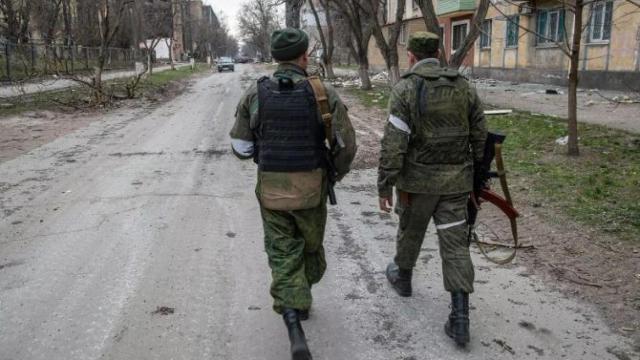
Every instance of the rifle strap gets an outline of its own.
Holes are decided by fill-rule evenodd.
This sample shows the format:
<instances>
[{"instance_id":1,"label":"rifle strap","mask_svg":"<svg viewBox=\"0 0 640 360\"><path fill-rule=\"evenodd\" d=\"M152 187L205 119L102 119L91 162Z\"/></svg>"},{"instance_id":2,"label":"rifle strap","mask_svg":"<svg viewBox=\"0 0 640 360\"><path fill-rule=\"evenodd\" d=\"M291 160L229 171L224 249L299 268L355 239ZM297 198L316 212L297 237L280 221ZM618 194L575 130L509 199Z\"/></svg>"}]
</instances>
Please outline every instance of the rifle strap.
<instances>
[{"instance_id":1,"label":"rifle strap","mask_svg":"<svg viewBox=\"0 0 640 360\"><path fill-rule=\"evenodd\" d=\"M326 92L326 88L318 76L312 76L307 79L312 87L322 118L325 130L325 135L330 147L333 143L332 119L333 117L330 108L329 100Z\"/></svg>"}]
</instances>

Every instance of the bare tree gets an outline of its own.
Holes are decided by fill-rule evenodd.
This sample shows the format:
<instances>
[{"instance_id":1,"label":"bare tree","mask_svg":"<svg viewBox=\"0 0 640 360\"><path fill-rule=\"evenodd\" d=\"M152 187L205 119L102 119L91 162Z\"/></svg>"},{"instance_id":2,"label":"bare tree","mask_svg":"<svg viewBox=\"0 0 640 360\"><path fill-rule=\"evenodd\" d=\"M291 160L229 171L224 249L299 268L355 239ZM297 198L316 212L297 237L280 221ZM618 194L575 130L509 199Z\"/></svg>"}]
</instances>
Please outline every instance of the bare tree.
<instances>
[{"instance_id":1,"label":"bare tree","mask_svg":"<svg viewBox=\"0 0 640 360\"><path fill-rule=\"evenodd\" d=\"M172 2L165 0L136 0L134 8L135 12L135 18L138 28L139 39L145 49L147 57L147 70L150 75L153 74L153 66L155 49L163 39L171 37L173 32L173 6Z\"/></svg>"},{"instance_id":2,"label":"bare tree","mask_svg":"<svg viewBox=\"0 0 640 360\"><path fill-rule=\"evenodd\" d=\"M568 94L568 155L573 156L579 156L579 140L577 114L577 90L579 83L579 64L582 38L591 20L591 15L584 25L583 15L585 4L595 2L591 0L573 0L572 3L562 2L562 10L573 13L573 17L572 37L570 42L567 33L565 23L561 23L563 38L551 38L533 29L524 26L518 23L513 23L527 33L533 34L537 39L552 43L569 59ZM490 5L510 22L513 22L510 17L495 4Z\"/></svg>"},{"instance_id":3,"label":"bare tree","mask_svg":"<svg viewBox=\"0 0 640 360\"><path fill-rule=\"evenodd\" d=\"M378 20L373 22L373 34L377 45L385 61L387 69L389 72L389 78L392 85L396 83L400 80L400 75L398 49L397 45L400 33L402 29L405 10L406 0L398 0L393 24L389 29L388 37L383 34L384 30L383 25L386 20L381 18L381 13L380 8L381 4L379 0L366 0L366 7L371 17Z\"/></svg>"},{"instance_id":4,"label":"bare tree","mask_svg":"<svg viewBox=\"0 0 640 360\"><path fill-rule=\"evenodd\" d=\"M0 27L3 36L13 43L28 43L30 39L29 27L32 13L32 1L28 0L0 0L0 13L2 13L4 18L4 22L0 23Z\"/></svg>"},{"instance_id":5,"label":"bare tree","mask_svg":"<svg viewBox=\"0 0 640 360\"><path fill-rule=\"evenodd\" d=\"M331 8L329 4L329 0L319 0L319 2L322 7L325 18L325 25L326 29L323 28L318 12L315 7L314 0L309 0L309 5L315 20L323 52L322 53L322 62L326 72L326 76L331 79L335 78L335 75L333 67L333 56L335 48L333 20L331 14Z\"/></svg>"},{"instance_id":6,"label":"bare tree","mask_svg":"<svg viewBox=\"0 0 640 360\"><path fill-rule=\"evenodd\" d=\"M130 9L135 0L99 0L97 16L99 38L100 42L98 56L94 69L94 74L91 82L91 86L93 90L93 96L96 103L101 104L105 102L102 76L107 58L107 53L108 49L112 44L120 29L126 11Z\"/></svg>"},{"instance_id":7,"label":"bare tree","mask_svg":"<svg viewBox=\"0 0 640 360\"><path fill-rule=\"evenodd\" d=\"M272 5L276 6L284 4L285 6L285 26L288 28L300 28L301 24L300 17L302 7L304 4L305 0L273 0Z\"/></svg>"},{"instance_id":8,"label":"bare tree","mask_svg":"<svg viewBox=\"0 0 640 360\"><path fill-rule=\"evenodd\" d=\"M455 49L455 52L448 61L448 65L453 68L458 68L462 65L467 54L473 47L480 34L481 26L486 17L491 0L479 0L478 4L470 24L470 28L465 38L458 49ZM426 28L432 33L439 34L440 29L432 0L416 0L422 12ZM447 63L443 45L441 43L441 61L445 66Z\"/></svg>"},{"instance_id":9,"label":"bare tree","mask_svg":"<svg viewBox=\"0 0 640 360\"><path fill-rule=\"evenodd\" d=\"M254 0L244 4L241 9L238 15L239 21L239 27L243 36L245 41L255 46L260 52L263 60L270 57L270 36L272 32L279 28L279 23L275 5L269 0Z\"/></svg>"},{"instance_id":10,"label":"bare tree","mask_svg":"<svg viewBox=\"0 0 640 360\"><path fill-rule=\"evenodd\" d=\"M350 51L359 64L359 75L362 83L361 87L366 90L371 89L371 82L369 74L368 45L373 33L373 28L377 18L371 18L363 6L363 2L369 0L330 0L335 7L346 20L350 30L350 37L348 40L348 44Z\"/></svg>"}]
</instances>

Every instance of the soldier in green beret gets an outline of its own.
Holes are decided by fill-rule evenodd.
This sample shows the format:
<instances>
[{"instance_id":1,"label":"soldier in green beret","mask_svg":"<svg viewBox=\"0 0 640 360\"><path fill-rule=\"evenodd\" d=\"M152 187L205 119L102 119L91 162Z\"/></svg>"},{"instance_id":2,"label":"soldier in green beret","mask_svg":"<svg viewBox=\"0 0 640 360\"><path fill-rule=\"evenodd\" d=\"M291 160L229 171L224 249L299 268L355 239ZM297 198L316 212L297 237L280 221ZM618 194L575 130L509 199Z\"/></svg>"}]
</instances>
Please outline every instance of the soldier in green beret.
<instances>
[{"instance_id":1,"label":"soldier in green beret","mask_svg":"<svg viewBox=\"0 0 640 360\"><path fill-rule=\"evenodd\" d=\"M475 91L458 71L441 67L439 59L439 37L434 33L418 32L409 37L408 54L411 70L393 87L389 103L389 116L383 139L379 167L378 187L381 211L390 212L393 202L393 187L397 195L395 210L400 217L396 255L386 272L387 278L398 295L408 297L412 295L411 279L429 222L433 218L438 235L445 290L451 293L451 313L444 330L461 347L469 343L469 294L473 292L474 270L469 251L470 229L467 223L467 204L474 181L474 164L482 160L487 131L481 103Z\"/></svg>"},{"instance_id":2,"label":"soldier in green beret","mask_svg":"<svg viewBox=\"0 0 640 360\"><path fill-rule=\"evenodd\" d=\"M262 78L248 89L238 104L235 124L230 133L232 148L235 155L242 159L253 159L258 165L256 193L260 206L264 230L264 243L272 273L271 294L275 311L283 316L290 337L292 358L296 360L312 359L300 321L308 319L312 301L312 285L320 281L326 269L323 241L327 216L327 199L331 183L341 179L348 173L356 151L355 133L344 105L334 89L307 74L309 37L305 32L297 29L285 29L273 32L271 39L271 54L279 65L273 76Z\"/></svg>"}]
</instances>

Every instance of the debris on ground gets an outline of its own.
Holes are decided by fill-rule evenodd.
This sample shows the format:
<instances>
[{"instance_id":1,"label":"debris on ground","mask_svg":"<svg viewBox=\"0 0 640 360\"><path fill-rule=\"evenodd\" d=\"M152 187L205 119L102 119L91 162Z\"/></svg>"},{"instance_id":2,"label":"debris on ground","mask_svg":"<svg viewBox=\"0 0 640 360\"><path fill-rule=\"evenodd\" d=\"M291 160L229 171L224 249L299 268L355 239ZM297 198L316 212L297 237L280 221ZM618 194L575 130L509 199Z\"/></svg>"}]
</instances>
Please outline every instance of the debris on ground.
<instances>
[{"instance_id":1,"label":"debris on ground","mask_svg":"<svg viewBox=\"0 0 640 360\"><path fill-rule=\"evenodd\" d=\"M371 80L377 82L388 82L390 78L388 72L384 71L381 72L371 77Z\"/></svg>"},{"instance_id":2,"label":"debris on ground","mask_svg":"<svg viewBox=\"0 0 640 360\"><path fill-rule=\"evenodd\" d=\"M555 143L558 145L564 146L568 144L569 136L566 136L556 139Z\"/></svg>"},{"instance_id":3,"label":"debris on ground","mask_svg":"<svg viewBox=\"0 0 640 360\"><path fill-rule=\"evenodd\" d=\"M511 353L513 355L515 355L515 352L511 346L506 343L506 341L499 339L493 339L493 342L500 346L503 350L504 351Z\"/></svg>"},{"instance_id":4,"label":"debris on ground","mask_svg":"<svg viewBox=\"0 0 640 360\"><path fill-rule=\"evenodd\" d=\"M545 92L545 94L552 95L558 95L561 93L556 89L546 89Z\"/></svg>"},{"instance_id":5,"label":"debris on ground","mask_svg":"<svg viewBox=\"0 0 640 360\"><path fill-rule=\"evenodd\" d=\"M150 314L155 315L160 315L165 316L176 313L175 312L175 308L173 308L165 306L160 306L156 308L157 309Z\"/></svg>"},{"instance_id":6,"label":"debris on ground","mask_svg":"<svg viewBox=\"0 0 640 360\"><path fill-rule=\"evenodd\" d=\"M484 115L503 115L512 114L513 112L513 110L509 109L497 109L495 110L486 110L484 111Z\"/></svg>"}]
</instances>

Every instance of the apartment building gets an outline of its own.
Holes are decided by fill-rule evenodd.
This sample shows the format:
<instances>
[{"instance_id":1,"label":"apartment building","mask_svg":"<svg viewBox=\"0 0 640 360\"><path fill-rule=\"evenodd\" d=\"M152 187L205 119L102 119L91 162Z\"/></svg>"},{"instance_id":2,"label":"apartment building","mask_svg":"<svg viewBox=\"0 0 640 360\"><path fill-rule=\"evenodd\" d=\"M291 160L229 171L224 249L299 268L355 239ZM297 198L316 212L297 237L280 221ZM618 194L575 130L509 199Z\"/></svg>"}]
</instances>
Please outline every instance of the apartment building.
<instances>
[{"instance_id":1,"label":"apartment building","mask_svg":"<svg viewBox=\"0 0 640 360\"><path fill-rule=\"evenodd\" d=\"M499 1L492 5L482 26L482 34L478 40L475 48L473 73L477 76L525 82L539 82L565 86L569 67L569 58L561 49L572 41L573 13L564 7L562 1L554 0L534 0L513 2ZM640 8L625 0L601 0L599 1L588 1L583 13L584 28L582 35L580 62L580 81L582 87L640 91Z\"/></svg>"},{"instance_id":2,"label":"apartment building","mask_svg":"<svg viewBox=\"0 0 640 360\"><path fill-rule=\"evenodd\" d=\"M492 0L485 20L481 25L481 34L474 47L465 60L464 65L476 76L523 82L533 82L566 85L570 59L563 50L572 39L573 13L566 9L563 0ZM584 28L582 35L580 69L580 79L582 87L640 91L640 7L627 0L588 0L583 13ZM434 0L434 4L441 27L441 37L444 42L446 55L451 55L467 35L476 6L476 0ZM407 69L406 41L411 33L425 30L424 20L415 1L407 1L399 44L401 69ZM372 69L385 69L384 61L372 38L369 53ZM387 0L385 17L387 29L391 24L398 0Z\"/></svg>"},{"instance_id":3,"label":"apartment building","mask_svg":"<svg viewBox=\"0 0 640 360\"><path fill-rule=\"evenodd\" d=\"M469 31L476 4L474 0L441 0L433 2L440 25L440 35L444 45L446 57L450 57L461 45ZM408 63L406 46L409 35L418 31L425 31L426 27L419 6L415 0L407 0L405 6L405 12L398 45L401 69L408 69ZM375 39L372 38L369 45L369 56L371 67L376 70L380 70L386 67L384 60L376 45ZM398 0L387 0L384 10L385 31L389 31L390 27L395 23L395 16ZM464 66L469 67L473 65L473 54L469 54L465 59Z\"/></svg>"}]
</instances>

